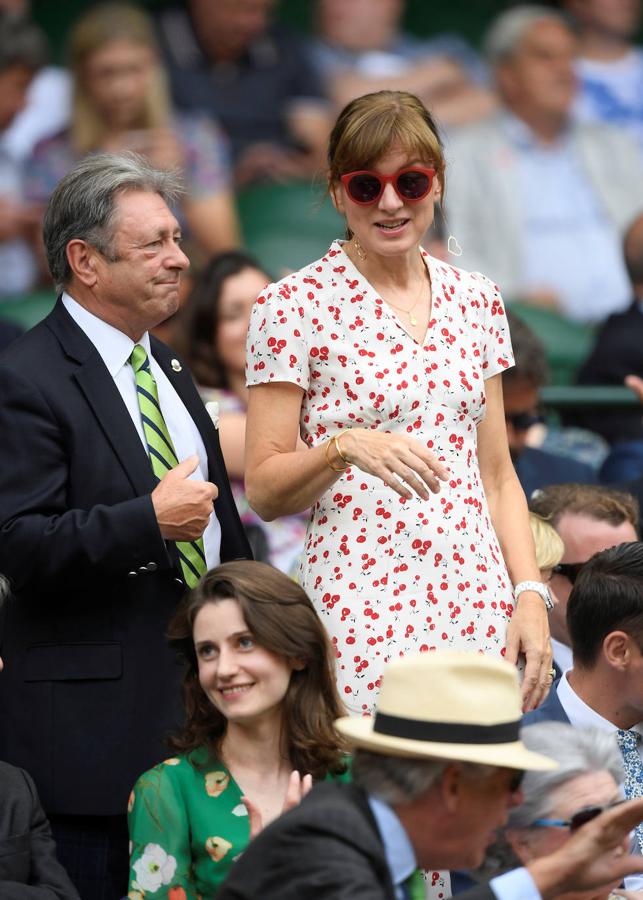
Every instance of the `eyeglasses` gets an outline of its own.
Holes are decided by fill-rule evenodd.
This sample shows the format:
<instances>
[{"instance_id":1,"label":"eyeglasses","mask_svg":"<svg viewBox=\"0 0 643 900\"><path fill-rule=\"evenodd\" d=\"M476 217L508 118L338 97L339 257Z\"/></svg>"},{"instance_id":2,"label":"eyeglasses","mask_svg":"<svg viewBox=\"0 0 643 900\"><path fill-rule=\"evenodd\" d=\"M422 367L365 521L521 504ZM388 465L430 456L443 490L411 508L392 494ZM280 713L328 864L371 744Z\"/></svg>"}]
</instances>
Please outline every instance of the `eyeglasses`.
<instances>
[{"instance_id":1,"label":"eyeglasses","mask_svg":"<svg viewBox=\"0 0 643 900\"><path fill-rule=\"evenodd\" d=\"M595 818L605 811L619 805L625 801L618 800L602 806L590 806L580 809L567 820L542 818L534 821L531 826L556 827L568 828L572 833Z\"/></svg>"},{"instance_id":2,"label":"eyeglasses","mask_svg":"<svg viewBox=\"0 0 643 900\"><path fill-rule=\"evenodd\" d=\"M382 195L387 184L391 184L400 199L405 202L417 202L425 198L431 190L433 179L436 173L434 168L428 168L420 166L410 166L402 169L392 175L384 175L368 170L362 170L342 175L340 179L352 201L360 205L370 205L377 202Z\"/></svg>"},{"instance_id":3,"label":"eyeglasses","mask_svg":"<svg viewBox=\"0 0 643 900\"><path fill-rule=\"evenodd\" d=\"M566 577L573 586L578 575L585 564L583 561L578 563L560 563L552 568L552 575L557 574Z\"/></svg>"},{"instance_id":4,"label":"eyeglasses","mask_svg":"<svg viewBox=\"0 0 643 900\"><path fill-rule=\"evenodd\" d=\"M523 413L507 414L505 416L505 421L511 424L515 431L526 431L534 425L544 422L544 416L531 412L521 412Z\"/></svg>"}]
</instances>

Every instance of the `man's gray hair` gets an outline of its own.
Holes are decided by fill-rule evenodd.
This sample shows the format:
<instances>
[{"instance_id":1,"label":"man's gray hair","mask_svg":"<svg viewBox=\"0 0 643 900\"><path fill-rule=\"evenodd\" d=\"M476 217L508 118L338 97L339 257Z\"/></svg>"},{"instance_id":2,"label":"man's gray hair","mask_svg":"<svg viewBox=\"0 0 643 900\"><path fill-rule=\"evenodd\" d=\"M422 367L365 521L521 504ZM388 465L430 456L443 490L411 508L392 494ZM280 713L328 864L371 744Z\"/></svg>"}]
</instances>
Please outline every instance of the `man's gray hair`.
<instances>
[{"instance_id":1,"label":"man's gray hair","mask_svg":"<svg viewBox=\"0 0 643 900\"><path fill-rule=\"evenodd\" d=\"M421 759L406 757L397 757L374 753L358 748L354 753L352 768L353 782L367 793L376 797L391 806L402 805L411 802L438 782L449 765L457 764L471 777L484 777L495 771L498 767L440 759Z\"/></svg>"},{"instance_id":2,"label":"man's gray hair","mask_svg":"<svg viewBox=\"0 0 643 900\"><path fill-rule=\"evenodd\" d=\"M159 194L169 207L175 204L183 189L179 173L155 169L141 156L133 153L88 155L61 179L50 198L44 217L43 236L49 270L58 292L68 284L72 274L66 254L67 245L71 240L80 239L92 245L107 258L113 261L117 259L113 245L116 199L119 194L129 191L145 191Z\"/></svg>"},{"instance_id":3,"label":"man's gray hair","mask_svg":"<svg viewBox=\"0 0 643 900\"><path fill-rule=\"evenodd\" d=\"M613 734L589 728L577 728L563 722L542 722L524 728L521 732L521 739L530 750L548 756L560 764L555 770L526 772L521 786L524 796L523 804L511 810L507 828L527 828L539 818L548 818L552 808L552 793L561 786L578 776L590 772L607 771L619 785L623 780L622 758Z\"/></svg>"},{"instance_id":4,"label":"man's gray hair","mask_svg":"<svg viewBox=\"0 0 643 900\"><path fill-rule=\"evenodd\" d=\"M535 24L545 20L553 21L569 26L567 19L553 8L542 5L534 4L526 4L511 9L497 17L486 34L483 44L484 52L490 64L495 65L501 63L513 55L526 34Z\"/></svg>"}]
</instances>

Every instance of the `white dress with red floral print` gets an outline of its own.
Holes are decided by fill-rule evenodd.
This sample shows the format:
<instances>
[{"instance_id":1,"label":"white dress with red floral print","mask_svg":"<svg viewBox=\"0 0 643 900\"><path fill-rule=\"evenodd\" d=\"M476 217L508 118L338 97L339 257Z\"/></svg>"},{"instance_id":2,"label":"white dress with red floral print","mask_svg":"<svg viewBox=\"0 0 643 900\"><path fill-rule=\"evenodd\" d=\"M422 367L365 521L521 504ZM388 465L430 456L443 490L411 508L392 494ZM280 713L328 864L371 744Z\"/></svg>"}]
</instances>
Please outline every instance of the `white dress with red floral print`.
<instances>
[{"instance_id":1,"label":"white dress with red floral print","mask_svg":"<svg viewBox=\"0 0 643 900\"><path fill-rule=\"evenodd\" d=\"M484 276L463 271L423 253L432 284L432 311L425 339L419 344L407 333L397 316L356 269L337 241L322 259L266 288L253 308L248 341L247 383L292 382L303 389L300 426L303 439L312 447L347 428L359 427L410 435L432 450L450 469L450 480L426 501L416 495L407 502L377 478L351 466L315 504L308 528L300 578L336 645L340 689L348 707L358 713L373 709L385 661L406 653L438 648L473 650L500 655L513 602L512 588L487 506L477 459L477 426L485 415L485 380L514 364L503 303L496 287Z\"/></svg>"}]
</instances>

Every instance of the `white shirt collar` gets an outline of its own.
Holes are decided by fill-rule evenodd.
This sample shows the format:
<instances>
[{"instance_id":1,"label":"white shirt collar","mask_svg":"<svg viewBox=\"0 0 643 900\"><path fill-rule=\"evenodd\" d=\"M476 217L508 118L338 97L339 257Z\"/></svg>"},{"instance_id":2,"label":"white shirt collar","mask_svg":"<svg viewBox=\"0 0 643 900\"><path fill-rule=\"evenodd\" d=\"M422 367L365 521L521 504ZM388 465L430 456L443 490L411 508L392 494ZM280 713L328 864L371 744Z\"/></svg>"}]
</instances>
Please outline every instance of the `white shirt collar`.
<instances>
[{"instance_id":1,"label":"white shirt collar","mask_svg":"<svg viewBox=\"0 0 643 900\"><path fill-rule=\"evenodd\" d=\"M573 656L571 648L567 645L559 641L552 637L551 642L554 662L558 665L561 672L565 672L573 667Z\"/></svg>"},{"instance_id":2,"label":"white shirt collar","mask_svg":"<svg viewBox=\"0 0 643 900\"><path fill-rule=\"evenodd\" d=\"M584 702L575 692L569 683L567 671L560 679L557 690L558 698L572 725L581 728L596 728L605 732L613 733L618 730L617 726L603 717ZM631 729L643 735L643 722L640 722Z\"/></svg>"},{"instance_id":3,"label":"white shirt collar","mask_svg":"<svg viewBox=\"0 0 643 900\"><path fill-rule=\"evenodd\" d=\"M123 366L127 364L135 344L130 337L123 333L88 310L71 297L67 292L63 292L62 301L69 314L83 331L96 348L112 377L116 376ZM145 332L137 343L144 347L148 355L151 356L149 333Z\"/></svg>"}]
</instances>

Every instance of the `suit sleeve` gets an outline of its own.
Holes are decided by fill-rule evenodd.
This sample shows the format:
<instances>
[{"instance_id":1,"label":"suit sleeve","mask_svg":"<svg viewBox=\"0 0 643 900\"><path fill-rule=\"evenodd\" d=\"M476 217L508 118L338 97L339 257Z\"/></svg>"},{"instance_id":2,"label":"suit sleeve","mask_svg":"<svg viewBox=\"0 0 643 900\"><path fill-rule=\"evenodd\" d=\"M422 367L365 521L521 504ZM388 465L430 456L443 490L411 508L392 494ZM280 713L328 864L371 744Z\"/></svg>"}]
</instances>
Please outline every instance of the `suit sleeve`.
<instances>
[{"instance_id":1,"label":"suit sleeve","mask_svg":"<svg viewBox=\"0 0 643 900\"><path fill-rule=\"evenodd\" d=\"M0 896L5 900L81 900L66 872L56 857L55 843L52 836L49 824L42 809L33 781L26 772L21 772L31 804L30 835L31 872L29 885L12 881L0 880Z\"/></svg>"},{"instance_id":2,"label":"suit sleeve","mask_svg":"<svg viewBox=\"0 0 643 900\"><path fill-rule=\"evenodd\" d=\"M171 565L155 516L150 495L137 497L112 505L97 505L87 509L70 509L68 502L69 460L63 431L44 398L32 384L12 370L0 367L0 494L2 501L0 512L0 570L9 577L15 590L27 583L41 582L53 587L52 581L64 578L65 584L84 582L89 575L122 575L152 559L162 568Z\"/></svg>"}]
</instances>

